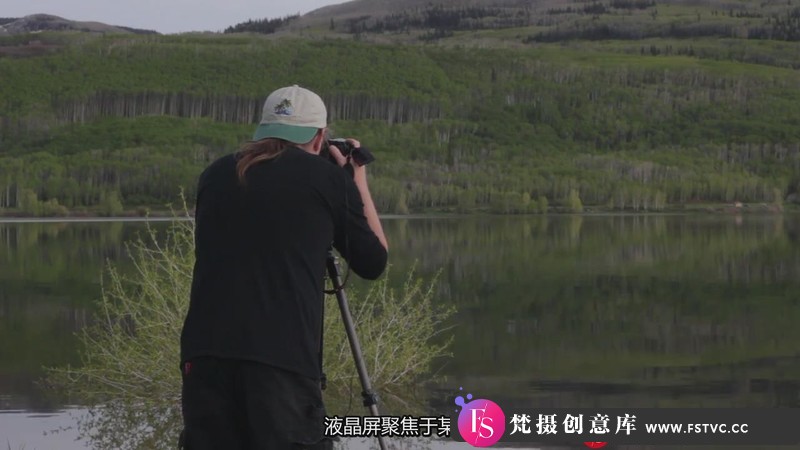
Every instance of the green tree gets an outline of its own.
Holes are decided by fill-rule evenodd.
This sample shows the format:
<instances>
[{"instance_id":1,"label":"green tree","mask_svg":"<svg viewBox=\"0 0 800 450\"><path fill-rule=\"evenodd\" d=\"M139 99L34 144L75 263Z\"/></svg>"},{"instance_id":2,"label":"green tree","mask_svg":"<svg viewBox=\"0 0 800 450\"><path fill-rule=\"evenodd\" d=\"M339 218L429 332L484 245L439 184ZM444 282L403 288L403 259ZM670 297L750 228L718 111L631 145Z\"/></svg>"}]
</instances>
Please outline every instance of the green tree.
<instances>
[{"instance_id":1,"label":"green tree","mask_svg":"<svg viewBox=\"0 0 800 450\"><path fill-rule=\"evenodd\" d=\"M546 214L548 211L549 206L548 201L546 196L542 195L541 194L538 198L537 202L538 208L538 212L542 214Z\"/></svg>"},{"instance_id":2,"label":"green tree","mask_svg":"<svg viewBox=\"0 0 800 450\"><path fill-rule=\"evenodd\" d=\"M36 193L31 189L25 188L21 190L19 208L22 213L32 216L40 216L42 212L41 204Z\"/></svg>"},{"instance_id":3,"label":"green tree","mask_svg":"<svg viewBox=\"0 0 800 450\"><path fill-rule=\"evenodd\" d=\"M407 195L404 191L400 191L397 198L394 211L395 214L409 214L409 208L407 204Z\"/></svg>"},{"instance_id":4,"label":"green tree","mask_svg":"<svg viewBox=\"0 0 800 450\"><path fill-rule=\"evenodd\" d=\"M578 191L574 189L571 189L567 201L567 206L570 212L578 213L583 212L583 205L579 195Z\"/></svg>"},{"instance_id":5,"label":"green tree","mask_svg":"<svg viewBox=\"0 0 800 450\"><path fill-rule=\"evenodd\" d=\"M105 191L101 194L99 206L99 214L102 216L115 216L121 214L124 210L124 208L120 198L119 192L115 190L110 191Z\"/></svg>"}]
</instances>

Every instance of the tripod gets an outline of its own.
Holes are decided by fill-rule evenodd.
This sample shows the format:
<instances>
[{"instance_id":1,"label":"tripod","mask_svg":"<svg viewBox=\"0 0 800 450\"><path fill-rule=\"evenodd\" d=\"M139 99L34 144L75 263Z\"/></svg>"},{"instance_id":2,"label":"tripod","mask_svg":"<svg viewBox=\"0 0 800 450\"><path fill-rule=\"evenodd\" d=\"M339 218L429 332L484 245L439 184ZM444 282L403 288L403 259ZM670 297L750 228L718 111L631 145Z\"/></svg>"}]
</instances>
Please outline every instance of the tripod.
<instances>
[{"instance_id":1,"label":"tripod","mask_svg":"<svg viewBox=\"0 0 800 450\"><path fill-rule=\"evenodd\" d=\"M378 397L376 393L372 391L371 383L369 378L358 338L356 334L355 329L348 305L347 299L339 272L338 260L332 249L328 249L327 270L333 285L333 290L336 295L345 329L356 366L362 387L362 394L364 406L368 407L371 414L375 417L380 416L377 405ZM386 444L382 435L378 434L377 437L381 450L387 450ZM322 346L319 351L322 352Z\"/></svg>"}]
</instances>

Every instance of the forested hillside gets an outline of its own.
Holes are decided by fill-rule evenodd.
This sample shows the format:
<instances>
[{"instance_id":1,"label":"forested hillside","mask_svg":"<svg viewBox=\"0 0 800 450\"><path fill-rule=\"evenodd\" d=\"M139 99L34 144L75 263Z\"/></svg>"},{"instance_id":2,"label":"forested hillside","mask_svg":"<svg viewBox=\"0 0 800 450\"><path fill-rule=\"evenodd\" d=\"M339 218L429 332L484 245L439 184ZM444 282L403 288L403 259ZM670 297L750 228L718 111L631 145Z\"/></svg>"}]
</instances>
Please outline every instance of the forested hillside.
<instances>
[{"instance_id":1,"label":"forested hillside","mask_svg":"<svg viewBox=\"0 0 800 450\"><path fill-rule=\"evenodd\" d=\"M333 16L326 26L274 33L274 26L301 23L302 19L249 22L252 26L269 25L270 34L146 36L126 35L36 34L37 44L57 49L50 53L28 57L0 57L0 214L118 214L123 210L143 212L175 201L182 187L192 201L197 174L213 159L232 150L252 134L264 97L276 87L297 83L319 92L328 104L335 134L358 136L379 158L369 169L381 213L440 211L516 213L600 209L647 211L741 202L753 209L779 209L800 197L800 45L793 36L800 9L774 4L760 17L731 14L720 1L703 10L691 29L704 29L720 20L746 36L701 33L682 37L673 32L687 24L679 20L693 2L630 2L629 16L614 11L625 2L605 2L561 2L561 9L534 12L532 18L571 17L570 26L510 22L504 25L440 27L420 25L413 40L401 31L374 30L342 31ZM609 35L596 34L580 20L598 23L628 20L629 28L612 27ZM762 22L775 25L779 16L784 31L750 36ZM0 38L0 49L31 45L23 37ZM361 21L372 28L380 22L371 17ZM678 25L668 26L668 11Z\"/></svg>"},{"instance_id":2,"label":"forested hillside","mask_svg":"<svg viewBox=\"0 0 800 450\"><path fill-rule=\"evenodd\" d=\"M750 40L769 40L800 41L800 7L791 0L599 0L539 0L535 2L514 0L484 0L469 2L454 0L402 0L390 2L374 0L356 0L325 7L282 25L282 29L298 32L318 29L354 35L371 40L388 35L397 38L404 35L410 39L439 40L477 34L487 38L509 37L508 33L496 33L491 31L512 30L516 40L522 39L526 42L561 42L579 39L592 41L613 39L638 40L649 38L696 38L707 37L736 38Z\"/></svg>"}]
</instances>

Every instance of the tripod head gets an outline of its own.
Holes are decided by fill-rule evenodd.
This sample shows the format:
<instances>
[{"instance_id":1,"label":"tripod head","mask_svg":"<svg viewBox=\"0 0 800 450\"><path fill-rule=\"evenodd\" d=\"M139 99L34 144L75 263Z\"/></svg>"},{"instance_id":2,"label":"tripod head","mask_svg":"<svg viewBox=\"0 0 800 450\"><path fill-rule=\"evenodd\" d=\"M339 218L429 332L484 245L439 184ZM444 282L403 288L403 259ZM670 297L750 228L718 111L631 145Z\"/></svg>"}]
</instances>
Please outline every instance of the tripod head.
<instances>
[{"instance_id":1,"label":"tripod head","mask_svg":"<svg viewBox=\"0 0 800 450\"><path fill-rule=\"evenodd\" d=\"M335 253L333 247L329 247L328 250L326 265L328 272L328 277L333 282L334 277L339 277L339 269L338 258ZM333 285L333 289L324 289L323 292L328 295L336 294L343 289L346 284L350 274L349 265L345 274L344 280L338 285L334 283Z\"/></svg>"}]
</instances>

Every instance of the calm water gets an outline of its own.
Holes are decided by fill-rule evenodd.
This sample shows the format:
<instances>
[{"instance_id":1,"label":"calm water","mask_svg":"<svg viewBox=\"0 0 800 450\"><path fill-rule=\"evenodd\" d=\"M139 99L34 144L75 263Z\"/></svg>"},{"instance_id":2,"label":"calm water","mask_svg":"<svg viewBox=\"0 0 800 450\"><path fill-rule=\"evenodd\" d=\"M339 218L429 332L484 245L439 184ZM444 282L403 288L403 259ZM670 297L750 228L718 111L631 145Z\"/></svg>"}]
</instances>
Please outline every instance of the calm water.
<instances>
[{"instance_id":1,"label":"calm water","mask_svg":"<svg viewBox=\"0 0 800 450\"><path fill-rule=\"evenodd\" d=\"M453 356L442 369L447 381L429 389L427 402L434 410L449 411L458 388L511 407L716 406L800 407L800 217L796 216L593 216L388 219L384 223L391 246L391 276L399 279L415 263L419 274L429 277L441 270L436 301L455 306ZM7 444L6 436L22 432L38 436L50 426L41 418L67 408L36 387L43 366L78 362L74 333L91 320L104 261L125 261L125 242L144 229L144 223L95 223L0 223L0 448ZM25 448L47 449L46 443L36 447L32 437ZM65 438L60 448L71 448Z\"/></svg>"}]
</instances>

